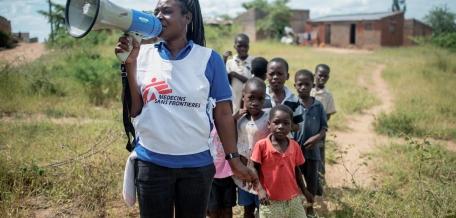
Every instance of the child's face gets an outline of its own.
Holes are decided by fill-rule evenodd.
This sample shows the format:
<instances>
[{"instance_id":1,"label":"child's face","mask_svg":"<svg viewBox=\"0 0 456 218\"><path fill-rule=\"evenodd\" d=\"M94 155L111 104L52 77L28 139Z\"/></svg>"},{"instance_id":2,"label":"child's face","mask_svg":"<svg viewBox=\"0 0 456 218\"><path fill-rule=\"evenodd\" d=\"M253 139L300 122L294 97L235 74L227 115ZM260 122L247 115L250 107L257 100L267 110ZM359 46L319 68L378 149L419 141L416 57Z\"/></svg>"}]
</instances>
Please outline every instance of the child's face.
<instances>
[{"instance_id":1,"label":"child's face","mask_svg":"<svg viewBox=\"0 0 456 218\"><path fill-rule=\"evenodd\" d=\"M280 62L271 62L268 64L267 71L267 79L272 90L282 90L286 81L287 80L289 76L285 66Z\"/></svg>"},{"instance_id":2,"label":"child's face","mask_svg":"<svg viewBox=\"0 0 456 218\"><path fill-rule=\"evenodd\" d=\"M278 139L282 139L287 138L291 130L291 121L292 123L290 116L287 112L279 110L277 110L273 116L269 121L268 124L269 129L274 137Z\"/></svg>"},{"instance_id":3,"label":"child's face","mask_svg":"<svg viewBox=\"0 0 456 218\"><path fill-rule=\"evenodd\" d=\"M298 75L295 79L295 83L294 85L297 91L300 98L306 98L310 96L310 92L313 87L313 83L312 79L308 76L302 75Z\"/></svg>"},{"instance_id":4,"label":"child's face","mask_svg":"<svg viewBox=\"0 0 456 218\"><path fill-rule=\"evenodd\" d=\"M237 37L235 41L234 47L237 52L237 53L240 58L244 58L248 56L249 46L249 41L241 37Z\"/></svg>"},{"instance_id":5,"label":"child's face","mask_svg":"<svg viewBox=\"0 0 456 218\"><path fill-rule=\"evenodd\" d=\"M264 88L261 88L254 84L249 84L251 85L246 86L243 94L243 98L244 106L247 110L250 115L255 116L259 115L261 113L264 102L265 96L265 92Z\"/></svg>"},{"instance_id":6,"label":"child's face","mask_svg":"<svg viewBox=\"0 0 456 218\"><path fill-rule=\"evenodd\" d=\"M318 67L315 76L315 82L317 86L317 87L324 88L325 85L329 79L329 71L326 70L326 69Z\"/></svg>"}]
</instances>

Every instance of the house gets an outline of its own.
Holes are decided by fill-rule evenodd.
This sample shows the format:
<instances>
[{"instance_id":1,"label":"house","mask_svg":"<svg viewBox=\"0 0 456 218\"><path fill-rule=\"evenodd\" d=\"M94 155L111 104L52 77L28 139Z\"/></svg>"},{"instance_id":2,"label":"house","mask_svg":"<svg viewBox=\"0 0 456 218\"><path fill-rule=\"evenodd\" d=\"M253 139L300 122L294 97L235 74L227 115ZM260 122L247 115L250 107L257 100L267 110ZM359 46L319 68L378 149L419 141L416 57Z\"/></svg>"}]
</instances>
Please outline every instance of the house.
<instances>
[{"instance_id":1,"label":"house","mask_svg":"<svg viewBox=\"0 0 456 218\"><path fill-rule=\"evenodd\" d=\"M403 45L404 31L404 12L382 12L380 13L365 13L342 15L332 15L309 20L306 26L306 32L312 33L313 38L309 39L315 44L324 44L339 47L375 48L383 46L399 46Z\"/></svg>"},{"instance_id":2,"label":"house","mask_svg":"<svg viewBox=\"0 0 456 218\"><path fill-rule=\"evenodd\" d=\"M236 23L240 24L242 32L248 35L251 41L254 42L261 39L265 39L265 34L258 30L257 26L257 22L266 16L266 14L257 9L250 9L245 12L239 15L235 20ZM309 10L296 10L294 9L290 11L292 14L290 20L290 25L295 33L299 33L304 32L306 23L309 18Z\"/></svg>"},{"instance_id":3,"label":"house","mask_svg":"<svg viewBox=\"0 0 456 218\"><path fill-rule=\"evenodd\" d=\"M12 34L11 33L11 22L4 17L0 16L0 31L6 33L8 35Z\"/></svg>"},{"instance_id":4,"label":"house","mask_svg":"<svg viewBox=\"0 0 456 218\"><path fill-rule=\"evenodd\" d=\"M424 37L431 36L432 34L432 27L418 20L414 19L406 19L404 25L404 33L403 44L406 46L415 45L415 44L412 40L413 37Z\"/></svg>"}]
</instances>

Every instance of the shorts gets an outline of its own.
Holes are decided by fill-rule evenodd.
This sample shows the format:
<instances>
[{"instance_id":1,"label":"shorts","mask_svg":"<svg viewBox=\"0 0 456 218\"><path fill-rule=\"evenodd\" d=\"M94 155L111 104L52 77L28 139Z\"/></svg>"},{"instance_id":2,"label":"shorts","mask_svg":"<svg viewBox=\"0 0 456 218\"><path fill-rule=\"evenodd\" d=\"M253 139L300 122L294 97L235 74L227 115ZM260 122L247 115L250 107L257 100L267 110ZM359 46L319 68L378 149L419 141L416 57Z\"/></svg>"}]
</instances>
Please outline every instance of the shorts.
<instances>
[{"instance_id":1,"label":"shorts","mask_svg":"<svg viewBox=\"0 0 456 218\"><path fill-rule=\"evenodd\" d=\"M221 209L234 207L236 204L236 186L233 181L231 177L227 177L225 178L214 178L212 185L211 191L210 192L210 196L208 204L208 210L211 211Z\"/></svg>"},{"instance_id":2,"label":"shorts","mask_svg":"<svg viewBox=\"0 0 456 218\"><path fill-rule=\"evenodd\" d=\"M260 217L263 218L281 218L285 217L294 218L305 218L306 216L305 209L302 203L303 199L304 199L302 195L298 196L297 196L290 200L282 201L278 201L270 200L270 204L268 205L261 205L260 208Z\"/></svg>"},{"instance_id":3,"label":"shorts","mask_svg":"<svg viewBox=\"0 0 456 218\"><path fill-rule=\"evenodd\" d=\"M238 189L238 204L241 206L247 206L254 205L257 207L259 207L259 200L258 196L243 190L239 188Z\"/></svg>"}]
</instances>

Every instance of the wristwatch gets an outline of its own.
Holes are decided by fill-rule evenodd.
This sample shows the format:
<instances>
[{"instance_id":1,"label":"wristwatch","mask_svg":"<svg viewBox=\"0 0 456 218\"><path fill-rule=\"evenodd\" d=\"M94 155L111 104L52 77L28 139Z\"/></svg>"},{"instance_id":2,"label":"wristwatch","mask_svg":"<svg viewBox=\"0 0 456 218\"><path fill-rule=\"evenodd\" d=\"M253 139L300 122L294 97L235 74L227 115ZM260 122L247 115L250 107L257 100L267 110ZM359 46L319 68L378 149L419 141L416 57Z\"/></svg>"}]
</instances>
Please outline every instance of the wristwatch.
<instances>
[{"instance_id":1,"label":"wristwatch","mask_svg":"<svg viewBox=\"0 0 456 218\"><path fill-rule=\"evenodd\" d=\"M230 153L226 154L225 158L226 160L230 160L234 158L240 157L239 153L237 152L232 152L234 153Z\"/></svg>"}]
</instances>

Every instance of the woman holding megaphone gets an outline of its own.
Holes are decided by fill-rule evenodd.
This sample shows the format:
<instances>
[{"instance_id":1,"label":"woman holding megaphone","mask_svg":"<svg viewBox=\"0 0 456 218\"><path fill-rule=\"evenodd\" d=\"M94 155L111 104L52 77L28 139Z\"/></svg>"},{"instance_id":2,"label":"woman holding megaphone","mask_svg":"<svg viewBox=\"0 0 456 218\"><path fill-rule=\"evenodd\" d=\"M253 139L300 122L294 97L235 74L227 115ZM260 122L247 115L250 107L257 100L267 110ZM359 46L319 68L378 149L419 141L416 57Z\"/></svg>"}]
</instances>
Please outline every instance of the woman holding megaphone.
<instances>
[{"instance_id":1,"label":"woman holding megaphone","mask_svg":"<svg viewBox=\"0 0 456 218\"><path fill-rule=\"evenodd\" d=\"M115 51L117 53L128 51L130 46L134 47L125 62L131 95L131 114L137 137L135 150L137 157L135 164L135 178L141 217L161 217L172 218L175 210L175 217L205 217L212 180L215 170L208 145L208 139L214 122L224 147L225 152L235 176L255 184L259 181L256 174L241 163L236 149L235 127L231 109L231 93L223 60L214 50L205 47L204 29L200 7L198 0L160 0L154 14L161 22L163 30L159 36L163 40L155 44L141 45L125 36L120 38Z\"/></svg>"}]
</instances>

